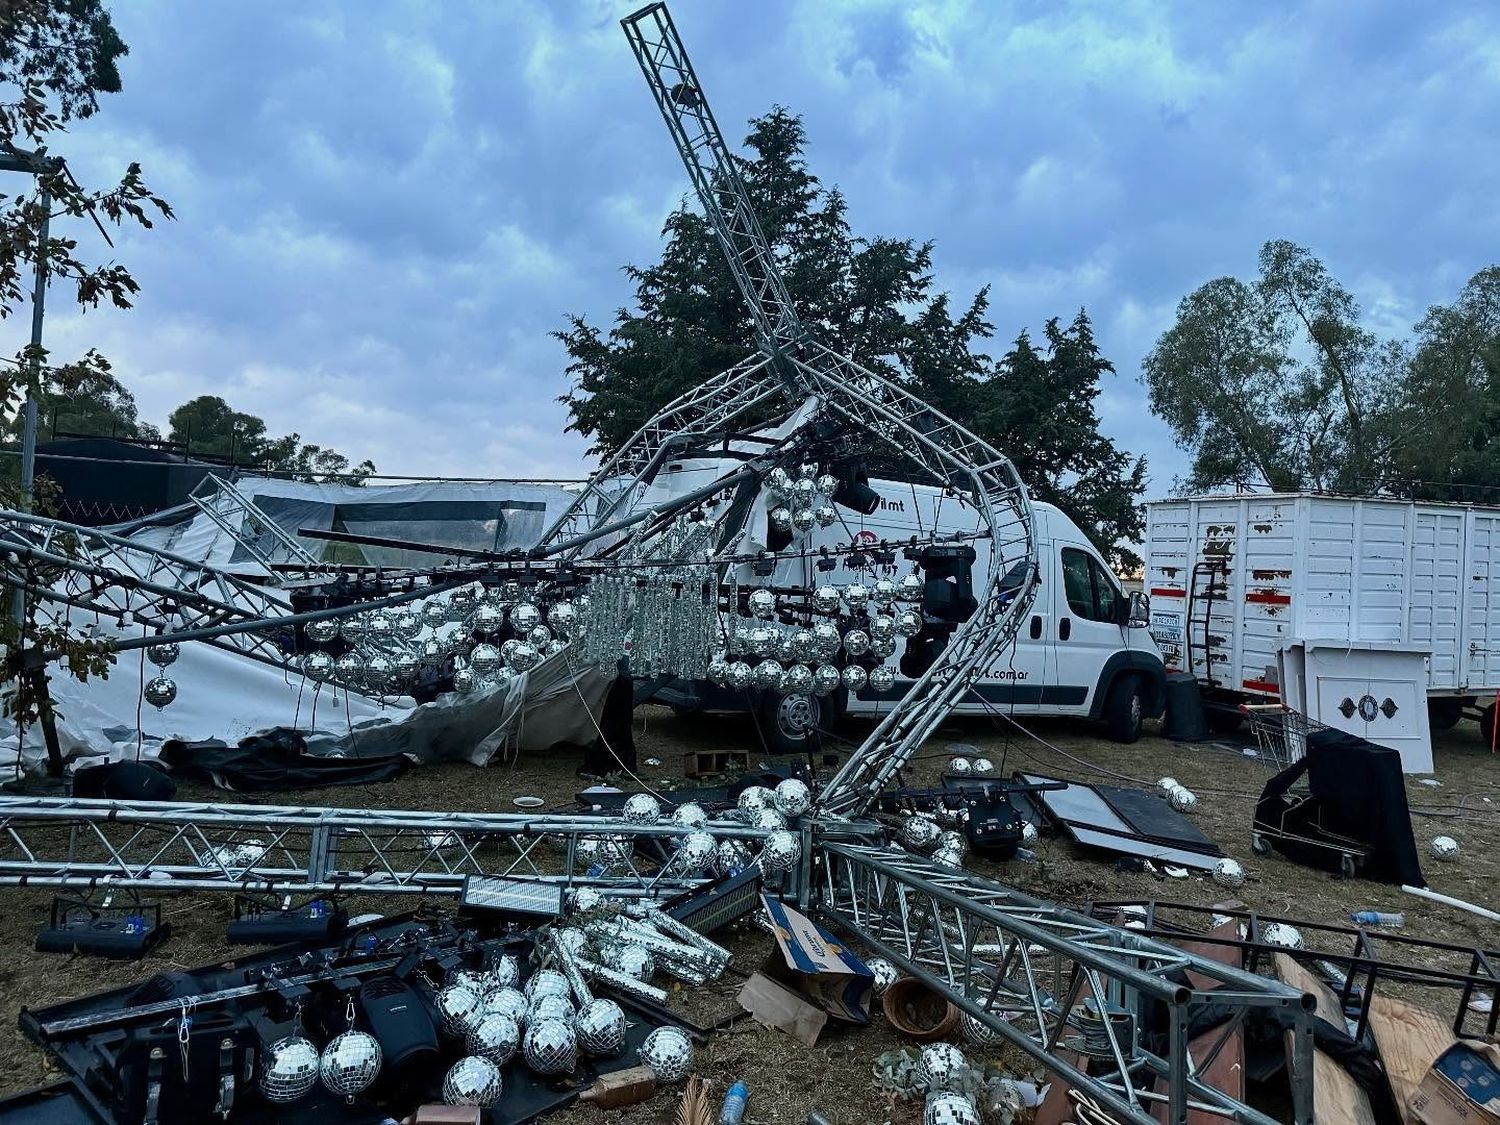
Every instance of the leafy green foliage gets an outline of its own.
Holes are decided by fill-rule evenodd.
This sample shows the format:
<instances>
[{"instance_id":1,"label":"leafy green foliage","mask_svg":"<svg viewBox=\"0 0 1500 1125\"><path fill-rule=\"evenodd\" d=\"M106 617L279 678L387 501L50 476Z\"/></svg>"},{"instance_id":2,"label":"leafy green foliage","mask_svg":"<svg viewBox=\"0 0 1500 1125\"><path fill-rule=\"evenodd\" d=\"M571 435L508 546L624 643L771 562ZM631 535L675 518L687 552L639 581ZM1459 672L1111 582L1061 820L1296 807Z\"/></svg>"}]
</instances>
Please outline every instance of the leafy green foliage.
<instances>
[{"instance_id":1,"label":"leafy green foliage","mask_svg":"<svg viewBox=\"0 0 1500 1125\"><path fill-rule=\"evenodd\" d=\"M1050 320L1040 353L1023 333L1014 350L997 362L982 349L992 335L986 290L959 306L933 283L931 243L854 235L844 199L837 189L825 188L806 166L806 133L800 118L779 107L752 122L739 169L804 325L821 341L903 386L1015 457L1028 486L1072 515L1105 551L1127 566L1135 560L1128 547L1144 530L1138 503L1146 469L1099 433L1096 405L1100 379L1114 370L1098 351L1089 321L1081 311L1066 329ZM651 267L625 267L635 286L634 308L618 310L608 331L576 315L556 335L568 352L570 428L592 439L592 452L606 456L621 446L662 406L755 351L753 324L707 221L686 205L668 217L662 258ZM895 463L880 461L881 471L901 472Z\"/></svg>"},{"instance_id":2,"label":"leafy green foliage","mask_svg":"<svg viewBox=\"0 0 1500 1125\"><path fill-rule=\"evenodd\" d=\"M348 458L337 451L312 444L303 444L300 435L295 433L278 438L269 437L264 421L257 416L233 410L220 396L202 395L179 406L169 415L169 439L187 445L191 454L220 458L298 480L335 480L345 483L360 484L377 470L368 459L351 468Z\"/></svg>"}]
</instances>

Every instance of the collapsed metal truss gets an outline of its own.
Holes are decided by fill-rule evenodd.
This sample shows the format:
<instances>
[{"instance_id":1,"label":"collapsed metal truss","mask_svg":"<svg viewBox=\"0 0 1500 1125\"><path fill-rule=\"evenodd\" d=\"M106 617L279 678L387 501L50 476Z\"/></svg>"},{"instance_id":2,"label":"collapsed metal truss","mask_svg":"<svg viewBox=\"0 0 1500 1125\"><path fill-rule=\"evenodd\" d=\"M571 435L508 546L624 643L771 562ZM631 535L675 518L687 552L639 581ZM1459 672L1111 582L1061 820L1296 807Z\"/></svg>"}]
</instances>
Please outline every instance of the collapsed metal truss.
<instances>
[{"instance_id":1,"label":"collapsed metal truss","mask_svg":"<svg viewBox=\"0 0 1500 1125\"><path fill-rule=\"evenodd\" d=\"M279 564L293 563L311 568L320 565L295 537L285 531L232 483L210 472L190 493L189 498L197 508L271 572Z\"/></svg>"},{"instance_id":2,"label":"collapsed metal truss","mask_svg":"<svg viewBox=\"0 0 1500 1125\"><path fill-rule=\"evenodd\" d=\"M1295 1125L1312 1125L1312 998L1272 981L956 870L895 850L827 842L821 847L820 910L826 919L842 926L913 975L939 989L970 1016L1027 1053L1126 1122L1157 1125L1152 1106L1166 1105L1168 1125L1185 1125L1189 1110L1256 1125L1276 1125L1273 1120L1206 1083L1199 1076L1250 1014L1275 1009L1289 1014L1293 1023L1292 1080ZM1151 1051L1134 1032L1143 999L1161 1004L1167 1013L1168 1043L1164 1054ZM1209 1053L1195 1059L1188 1047L1192 1019L1209 1008L1230 1013ZM1090 1060L1088 1073L1059 1055L1070 1048ZM1112 1012L1134 1018L1091 1020L1086 1003L1097 1013ZM1186 975L1188 970L1218 987L1201 988ZM1165 1083L1165 1093L1150 1089L1152 1079Z\"/></svg>"},{"instance_id":3,"label":"collapsed metal truss","mask_svg":"<svg viewBox=\"0 0 1500 1125\"><path fill-rule=\"evenodd\" d=\"M651 860L635 844L680 839L689 829L673 824L636 825L615 817L561 814L481 814L305 807L0 797L0 886L35 886L84 890L100 888L166 891L239 891L289 894L457 895L468 875L607 889L610 894L657 897L703 883L703 872L684 869L669 846L666 862ZM768 832L737 823L709 823L716 838L762 841Z\"/></svg>"}]
</instances>

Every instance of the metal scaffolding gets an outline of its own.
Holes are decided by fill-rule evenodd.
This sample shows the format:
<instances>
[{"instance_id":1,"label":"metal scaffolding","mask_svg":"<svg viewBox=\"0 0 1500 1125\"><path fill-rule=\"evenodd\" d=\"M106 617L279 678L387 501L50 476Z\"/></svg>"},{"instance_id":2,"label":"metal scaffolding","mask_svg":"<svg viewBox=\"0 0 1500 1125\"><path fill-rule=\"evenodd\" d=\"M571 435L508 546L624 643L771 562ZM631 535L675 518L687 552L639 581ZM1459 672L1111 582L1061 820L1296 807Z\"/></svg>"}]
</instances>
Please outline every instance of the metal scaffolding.
<instances>
[{"instance_id":1,"label":"metal scaffolding","mask_svg":"<svg viewBox=\"0 0 1500 1125\"><path fill-rule=\"evenodd\" d=\"M313 568L320 564L296 538L285 531L232 483L210 472L190 493L189 498L195 506L273 574L274 563L291 563Z\"/></svg>"}]
</instances>

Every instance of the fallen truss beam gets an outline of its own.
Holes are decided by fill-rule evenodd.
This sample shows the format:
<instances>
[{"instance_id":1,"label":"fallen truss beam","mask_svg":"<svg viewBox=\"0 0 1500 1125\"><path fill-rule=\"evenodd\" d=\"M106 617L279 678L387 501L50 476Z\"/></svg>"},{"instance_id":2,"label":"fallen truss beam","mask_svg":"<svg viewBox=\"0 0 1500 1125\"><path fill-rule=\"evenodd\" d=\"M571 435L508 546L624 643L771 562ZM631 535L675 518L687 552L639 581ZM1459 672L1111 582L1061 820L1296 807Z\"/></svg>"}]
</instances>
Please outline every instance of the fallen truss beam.
<instances>
[{"instance_id":1,"label":"fallen truss beam","mask_svg":"<svg viewBox=\"0 0 1500 1125\"><path fill-rule=\"evenodd\" d=\"M1312 998L1280 984L1080 914L967 873L946 868L897 850L827 843L822 847L821 913L939 991L993 1033L1020 1048L1127 1123L1159 1125L1152 1107L1165 1105L1167 1125L1187 1125L1189 1110L1255 1125L1275 1125L1275 1121L1203 1081L1198 1077L1250 1014L1275 1010L1290 1018L1294 1044L1290 1066L1294 1123L1312 1125ZM1188 1047L1192 1022L1209 1011L1229 1012L1214 1047L1201 1058L1193 1058ZM1143 1002L1154 1002L1167 1012L1168 1041L1159 1054L1140 1033ZM1214 983L1203 988L1190 982L1187 971ZM1087 1058L1087 1071L1062 1056Z\"/></svg>"},{"instance_id":2,"label":"fallen truss beam","mask_svg":"<svg viewBox=\"0 0 1500 1125\"><path fill-rule=\"evenodd\" d=\"M655 839L668 844L689 830L674 824L636 825L614 817L560 814L490 814L13 797L0 799L0 886L256 892L283 894L307 893L457 895L469 875L598 888L619 895L655 897L702 884L703 872L683 869L674 852L663 863L650 859L635 845ZM712 822L706 828L719 840L761 841L768 832L739 824Z\"/></svg>"}]
</instances>

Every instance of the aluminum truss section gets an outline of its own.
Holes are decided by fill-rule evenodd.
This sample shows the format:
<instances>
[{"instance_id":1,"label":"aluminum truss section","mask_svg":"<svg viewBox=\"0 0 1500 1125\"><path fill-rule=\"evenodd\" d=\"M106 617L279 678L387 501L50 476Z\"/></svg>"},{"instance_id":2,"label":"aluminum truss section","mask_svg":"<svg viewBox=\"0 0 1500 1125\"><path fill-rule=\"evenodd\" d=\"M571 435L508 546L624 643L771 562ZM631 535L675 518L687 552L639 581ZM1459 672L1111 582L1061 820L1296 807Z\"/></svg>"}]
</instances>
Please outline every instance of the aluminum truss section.
<instances>
[{"instance_id":1,"label":"aluminum truss section","mask_svg":"<svg viewBox=\"0 0 1500 1125\"><path fill-rule=\"evenodd\" d=\"M277 563L292 563L314 568L320 564L296 538L282 529L231 482L210 473L194 488L189 497L193 504L270 572Z\"/></svg>"},{"instance_id":2,"label":"aluminum truss section","mask_svg":"<svg viewBox=\"0 0 1500 1125\"><path fill-rule=\"evenodd\" d=\"M1165 1106L1167 1125L1186 1125L1189 1111L1257 1125L1275 1125L1273 1120L1210 1086L1197 1077L1251 1013L1273 1011L1291 1015L1294 1045L1290 1070L1295 1125L1312 1125L1312 999L1287 987L962 872L896 851L829 842L822 847L821 913L948 997L954 1004L1099 1103L1124 1123L1155 1125L1154 1107ZM1209 1009L1230 1013L1215 1047L1198 1059L1188 1049L1191 1020ZM1162 1055L1149 1050L1136 1031L1143 1001L1153 1001L1167 1012L1168 1042ZM1072 1049L1090 1060L1088 1074L1059 1055ZM1211 991L1190 981L1186 971L1219 985ZM1114 1018L1092 1019L1089 1008Z\"/></svg>"},{"instance_id":3,"label":"aluminum truss section","mask_svg":"<svg viewBox=\"0 0 1500 1125\"><path fill-rule=\"evenodd\" d=\"M631 825L616 817L557 814L477 814L329 808L0 797L0 886L139 889L154 891L250 891L281 894L331 893L405 895L458 895L467 876L488 876L552 884L598 886L616 894L657 897L702 883L700 872L683 870L673 859L658 863L635 845L657 840L668 845L688 830L677 825ZM763 839L768 833L742 825L713 822L706 827L718 838Z\"/></svg>"}]
</instances>

